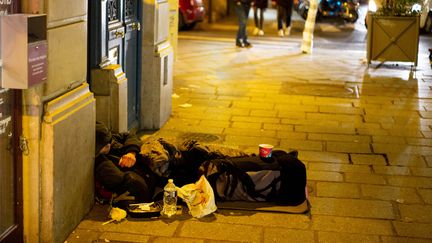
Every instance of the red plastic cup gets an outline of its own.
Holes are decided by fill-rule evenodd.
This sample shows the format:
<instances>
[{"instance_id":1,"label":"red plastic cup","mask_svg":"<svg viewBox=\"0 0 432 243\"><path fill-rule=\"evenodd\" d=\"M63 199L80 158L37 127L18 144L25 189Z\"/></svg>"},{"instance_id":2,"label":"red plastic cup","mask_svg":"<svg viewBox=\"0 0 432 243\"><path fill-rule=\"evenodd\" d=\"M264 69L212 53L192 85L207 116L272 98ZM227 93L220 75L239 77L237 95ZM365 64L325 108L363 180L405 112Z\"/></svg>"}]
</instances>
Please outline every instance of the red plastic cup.
<instances>
[{"instance_id":1,"label":"red plastic cup","mask_svg":"<svg viewBox=\"0 0 432 243\"><path fill-rule=\"evenodd\" d=\"M269 158L273 155L272 154L273 145L267 144L259 144L259 156L263 158Z\"/></svg>"}]
</instances>

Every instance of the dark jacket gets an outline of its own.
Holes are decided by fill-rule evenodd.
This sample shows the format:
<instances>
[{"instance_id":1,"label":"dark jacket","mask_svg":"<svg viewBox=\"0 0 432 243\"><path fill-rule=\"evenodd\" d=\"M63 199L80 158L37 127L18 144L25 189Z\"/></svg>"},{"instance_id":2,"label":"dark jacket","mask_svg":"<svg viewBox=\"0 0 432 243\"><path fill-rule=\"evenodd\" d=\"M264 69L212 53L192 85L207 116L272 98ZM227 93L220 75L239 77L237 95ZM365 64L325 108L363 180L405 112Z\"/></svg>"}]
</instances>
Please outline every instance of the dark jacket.
<instances>
[{"instance_id":1,"label":"dark jacket","mask_svg":"<svg viewBox=\"0 0 432 243\"><path fill-rule=\"evenodd\" d=\"M117 134L113 134L112 137L111 148L109 154L106 155L102 154L97 155L95 159L95 168L97 168L100 163L105 160L109 160L113 162L113 163L117 165L121 157L126 154L130 152L135 152L138 158L140 150L142 143L138 137L134 135L127 133L119 133Z\"/></svg>"},{"instance_id":2,"label":"dark jacket","mask_svg":"<svg viewBox=\"0 0 432 243\"><path fill-rule=\"evenodd\" d=\"M236 5L237 4L240 2L242 4L251 6L250 5L252 4L253 0L234 0Z\"/></svg>"},{"instance_id":3,"label":"dark jacket","mask_svg":"<svg viewBox=\"0 0 432 243\"><path fill-rule=\"evenodd\" d=\"M228 157L242 157L250 155L239 150L219 145L205 145L193 140L186 140L180 143L172 141L168 141L161 138L159 139L146 141L143 146L142 155L145 162L155 174L165 177L173 178L177 187L191 183L195 183L199 179L200 175L198 169L203 162L207 160Z\"/></svg>"},{"instance_id":4,"label":"dark jacket","mask_svg":"<svg viewBox=\"0 0 432 243\"><path fill-rule=\"evenodd\" d=\"M256 6L258 8L262 9L266 9L268 6L268 1L266 0L254 0L254 6Z\"/></svg>"},{"instance_id":5,"label":"dark jacket","mask_svg":"<svg viewBox=\"0 0 432 243\"><path fill-rule=\"evenodd\" d=\"M153 201L154 192L156 187L161 185L160 184L159 178L152 173L148 167L143 162L140 154L141 144L142 144L140 140L136 135L127 133L112 134L111 148L108 154L97 154L95 160L95 179L102 184L104 188L119 195L127 191L133 196L135 196L135 202L149 202ZM136 163L131 167L120 167L119 164L121 157L130 152L136 152Z\"/></svg>"},{"instance_id":6,"label":"dark jacket","mask_svg":"<svg viewBox=\"0 0 432 243\"><path fill-rule=\"evenodd\" d=\"M271 0L275 2L277 2L275 3L279 6L286 7L290 7L288 6L292 7L293 5L293 0Z\"/></svg>"}]
</instances>

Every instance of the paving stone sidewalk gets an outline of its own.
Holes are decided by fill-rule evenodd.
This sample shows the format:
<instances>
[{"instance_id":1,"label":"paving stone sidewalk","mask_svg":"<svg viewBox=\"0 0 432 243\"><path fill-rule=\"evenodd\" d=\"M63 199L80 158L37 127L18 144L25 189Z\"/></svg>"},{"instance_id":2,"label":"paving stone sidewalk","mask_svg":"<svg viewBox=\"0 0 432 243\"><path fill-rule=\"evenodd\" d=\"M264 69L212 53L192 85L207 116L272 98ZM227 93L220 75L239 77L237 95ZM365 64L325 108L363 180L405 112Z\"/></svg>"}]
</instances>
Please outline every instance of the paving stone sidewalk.
<instances>
[{"instance_id":1,"label":"paving stone sidewalk","mask_svg":"<svg viewBox=\"0 0 432 243\"><path fill-rule=\"evenodd\" d=\"M68 238L69 242L205 242L432 242L432 72L426 55L419 55L419 65L414 72L409 64L384 63L367 66L364 51L342 51L315 49L312 55L300 54L300 43L293 41L284 43L258 42L250 49L236 49L232 40L213 40L188 37L179 39L179 50L174 73L173 113L167 124L152 136L181 139L197 139L204 142L233 146L249 152L256 152L258 143L270 143L283 150L298 149L300 159L306 164L312 209L310 215L218 210L215 214L199 220L183 215L173 220L140 220L129 218L121 223L102 225L107 219L106 207L97 205Z\"/></svg>"}]
</instances>

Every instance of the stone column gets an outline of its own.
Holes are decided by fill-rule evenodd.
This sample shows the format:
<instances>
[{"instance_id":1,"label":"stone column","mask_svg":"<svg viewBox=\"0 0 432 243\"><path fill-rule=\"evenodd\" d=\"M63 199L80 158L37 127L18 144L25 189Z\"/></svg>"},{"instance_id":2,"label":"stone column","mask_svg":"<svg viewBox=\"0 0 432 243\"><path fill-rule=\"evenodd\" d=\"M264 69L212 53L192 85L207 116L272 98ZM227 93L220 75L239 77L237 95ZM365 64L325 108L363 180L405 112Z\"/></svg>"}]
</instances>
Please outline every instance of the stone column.
<instances>
[{"instance_id":1,"label":"stone column","mask_svg":"<svg viewBox=\"0 0 432 243\"><path fill-rule=\"evenodd\" d=\"M159 129L165 124L172 112L172 98L173 72L173 51L168 38L169 32L169 5L167 0L147 0L143 2L143 8L142 54L141 95L141 111L140 113L141 129Z\"/></svg>"},{"instance_id":2,"label":"stone column","mask_svg":"<svg viewBox=\"0 0 432 243\"><path fill-rule=\"evenodd\" d=\"M89 211L94 204L93 193L94 184L93 180L94 148L95 100L86 83L87 67L87 12L88 0L77 0L72 3L68 1L45 0L41 1L32 1L22 6L24 12L38 12L47 14L48 65L47 70L47 80L38 87L33 87L24 92L23 109L23 136L28 142L28 155L23 154L24 212L24 236L26 242L63 242L72 231Z\"/></svg>"},{"instance_id":3,"label":"stone column","mask_svg":"<svg viewBox=\"0 0 432 243\"><path fill-rule=\"evenodd\" d=\"M127 107L127 80L120 66L116 64L114 65L110 65L104 68L92 70L91 74L92 76L92 90L95 94L97 110L96 111L96 120L102 122L105 124L115 132L128 132L127 121Z\"/></svg>"},{"instance_id":4,"label":"stone column","mask_svg":"<svg viewBox=\"0 0 432 243\"><path fill-rule=\"evenodd\" d=\"M22 125L23 123L22 138L24 143L22 156L23 162L23 212L24 218L23 222L24 230L24 240L27 242L39 242L40 234L40 220L41 216L40 207L40 182L41 178L40 149L40 136L41 132L40 128L42 108L41 99L41 91L42 85L39 85L31 89L23 91L22 106L23 104Z\"/></svg>"},{"instance_id":5,"label":"stone column","mask_svg":"<svg viewBox=\"0 0 432 243\"><path fill-rule=\"evenodd\" d=\"M95 100L86 83L73 90L50 101L45 104L42 126L41 157L41 197L42 221L41 242L63 242L71 232L80 222L93 206L94 202L94 175L95 135L95 124L96 120L95 113Z\"/></svg>"}]
</instances>

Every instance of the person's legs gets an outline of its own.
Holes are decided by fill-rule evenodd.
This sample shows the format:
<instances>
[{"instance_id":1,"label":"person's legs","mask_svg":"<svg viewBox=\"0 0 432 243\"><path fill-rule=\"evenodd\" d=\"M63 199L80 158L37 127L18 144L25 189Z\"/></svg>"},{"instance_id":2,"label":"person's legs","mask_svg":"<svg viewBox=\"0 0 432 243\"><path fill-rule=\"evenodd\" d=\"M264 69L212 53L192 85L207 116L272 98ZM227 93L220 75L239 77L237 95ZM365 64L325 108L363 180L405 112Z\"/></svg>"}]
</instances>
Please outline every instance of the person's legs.
<instances>
[{"instance_id":1,"label":"person's legs","mask_svg":"<svg viewBox=\"0 0 432 243\"><path fill-rule=\"evenodd\" d=\"M283 27L284 11L284 7L279 5L277 7L277 20L278 30L278 34L281 38L282 37L284 36Z\"/></svg>"},{"instance_id":2,"label":"person's legs","mask_svg":"<svg viewBox=\"0 0 432 243\"><path fill-rule=\"evenodd\" d=\"M259 28L258 15L258 8L254 6L253 8L254 20L255 27Z\"/></svg>"},{"instance_id":3,"label":"person's legs","mask_svg":"<svg viewBox=\"0 0 432 243\"><path fill-rule=\"evenodd\" d=\"M124 175L124 172L123 172L112 162L108 160L103 160L105 161L100 162L95 169L95 179L102 183L102 185L108 189L108 190L116 192L115 188L122 183ZM122 193L124 192L119 192Z\"/></svg>"},{"instance_id":4,"label":"person's legs","mask_svg":"<svg viewBox=\"0 0 432 243\"><path fill-rule=\"evenodd\" d=\"M244 17L243 22L244 20L243 31L243 42L246 47L252 46L251 45L247 40L247 32L246 30L247 26L247 22L250 9L250 7L251 6L242 4L243 9L244 13Z\"/></svg>"},{"instance_id":5,"label":"person's legs","mask_svg":"<svg viewBox=\"0 0 432 243\"><path fill-rule=\"evenodd\" d=\"M122 194L128 191L135 197L136 201L143 202L151 202L152 196L152 191L147 185L143 178L134 172L124 172L119 169L112 161L107 160L101 162L95 169L95 178L102 183L103 186L107 189L118 194Z\"/></svg>"},{"instance_id":6,"label":"person's legs","mask_svg":"<svg viewBox=\"0 0 432 243\"><path fill-rule=\"evenodd\" d=\"M158 188L163 188L166 184L167 183L167 179L159 176L152 171L143 161L142 157L141 156L137 156L137 162L132 168L133 172L137 173L139 176L143 178L147 186L150 193L150 195L154 195L155 188L160 187Z\"/></svg>"},{"instance_id":7,"label":"person's legs","mask_svg":"<svg viewBox=\"0 0 432 243\"><path fill-rule=\"evenodd\" d=\"M253 35L257 35L260 29L259 24L258 13L258 9L255 5L253 8L254 21L255 27L253 31Z\"/></svg>"},{"instance_id":8,"label":"person's legs","mask_svg":"<svg viewBox=\"0 0 432 243\"><path fill-rule=\"evenodd\" d=\"M124 176L124 180L121 186L122 188L126 188L130 193L131 195L135 196L135 200L138 202L152 202L152 198L154 190L154 188L149 188L149 187L146 182L141 176L134 172L130 171L127 171Z\"/></svg>"},{"instance_id":9,"label":"person's legs","mask_svg":"<svg viewBox=\"0 0 432 243\"><path fill-rule=\"evenodd\" d=\"M259 28L261 30L263 30L264 14L264 9L262 8L260 8L260 13Z\"/></svg>"},{"instance_id":10,"label":"person's legs","mask_svg":"<svg viewBox=\"0 0 432 243\"><path fill-rule=\"evenodd\" d=\"M244 39L244 35L246 27L246 23L247 17L245 16L245 12L242 4L240 5L235 5L235 10L238 17L238 21L239 27L237 32L236 41L236 45L239 46L241 45L242 46Z\"/></svg>"},{"instance_id":11,"label":"person's legs","mask_svg":"<svg viewBox=\"0 0 432 243\"><path fill-rule=\"evenodd\" d=\"M278 30L282 30L283 26L283 7L279 5L277 5L277 24Z\"/></svg>"},{"instance_id":12,"label":"person's legs","mask_svg":"<svg viewBox=\"0 0 432 243\"><path fill-rule=\"evenodd\" d=\"M288 0L288 5L286 9L286 28L285 35L290 35L291 25L292 10L293 4L293 0Z\"/></svg>"}]
</instances>

